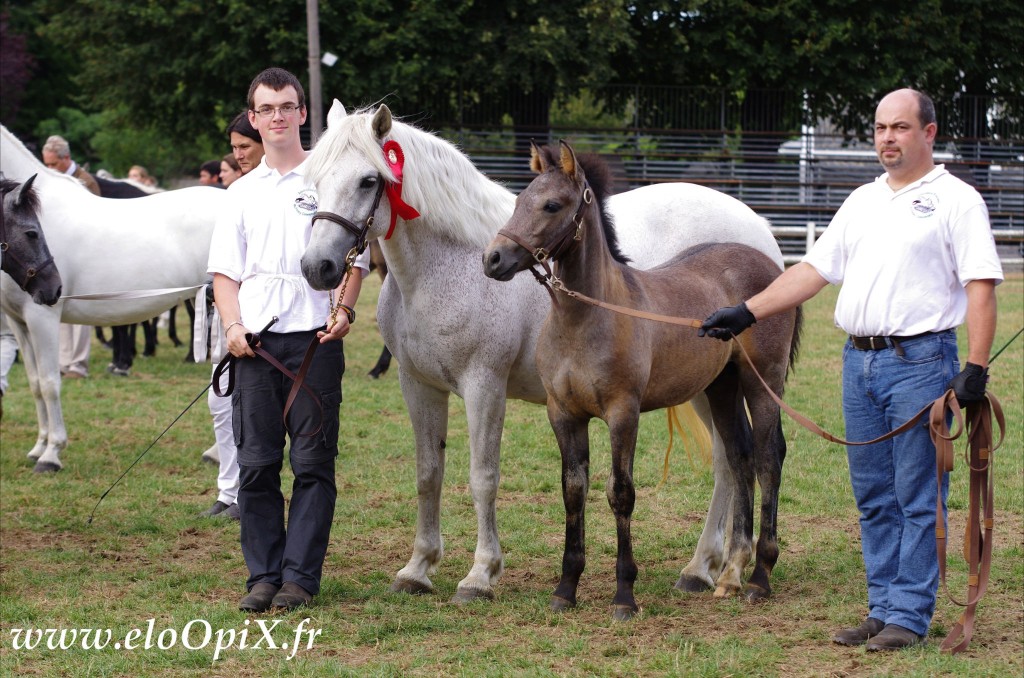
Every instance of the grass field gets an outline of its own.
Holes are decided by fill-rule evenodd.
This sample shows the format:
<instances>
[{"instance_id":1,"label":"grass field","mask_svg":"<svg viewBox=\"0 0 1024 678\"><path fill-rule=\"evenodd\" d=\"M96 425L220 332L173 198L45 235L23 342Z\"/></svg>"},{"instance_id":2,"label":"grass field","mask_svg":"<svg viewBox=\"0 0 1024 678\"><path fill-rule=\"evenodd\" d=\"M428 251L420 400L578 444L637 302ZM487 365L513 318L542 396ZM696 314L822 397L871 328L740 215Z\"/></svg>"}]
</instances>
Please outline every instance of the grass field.
<instances>
[{"instance_id":1,"label":"grass field","mask_svg":"<svg viewBox=\"0 0 1024 678\"><path fill-rule=\"evenodd\" d=\"M35 476L25 455L36 436L35 414L21 364L13 369L0 432L0 669L4 675L142 676L512 675L1019 676L1024 672L1024 385L1024 339L1019 339L993 364L990 390L1001 398L1008 420L1007 440L996 454L996 540L992 582L979 610L974 640L966 653L952 657L938 653L938 644L960 612L941 592L928 647L881 655L831 644L832 631L863 619L866 601L855 505L849 490L845 452L784 420L789 452L783 474L779 532L782 554L773 576L774 597L763 605L678 593L671 588L699 537L711 491L711 473L683 453L673 452L669 480L659 488L667 434L663 412L645 414L636 459L637 502L633 526L641 616L628 623L611 622L609 604L614 588L615 533L604 491L609 462L606 428L594 423L587 533L588 561L575 610L561 616L548 611L548 600L559 576L563 528L558 453L542 407L511 402L505 430L498 518L507 565L494 601L455 606L446 603L472 563L477 528L469 488L465 415L461 400L452 398L442 524L447 554L433 580L438 594L414 597L389 593L390 580L410 555L415 523L415 465L410 428L394 371L377 382L366 376L381 346L372 320L377 278L368 278L355 329L348 343L337 508L322 592L311 608L286 614L245 615L236 609L247 573L238 546L238 524L194 517L215 499L215 468L200 462L200 453L213 442L209 413L203 398L102 502L91 525L86 522L100 495L203 387L211 367L187 363L163 335L157 358L139 358L128 379L104 373L110 352L94 344L90 379L65 382L62 397L71 440L58 475ZM843 337L830 322L835 293L828 290L808 304L801 356L787 387L786 400L827 429L841 435L839 363ZM951 592L960 599L966 590L963 560L957 557L967 494L965 465L960 458L951 484ZM999 347L1024 324L1024 280L1016 274L1000 288ZM108 644L96 650L94 631L84 649L72 629L111 631Z\"/></svg>"}]
</instances>

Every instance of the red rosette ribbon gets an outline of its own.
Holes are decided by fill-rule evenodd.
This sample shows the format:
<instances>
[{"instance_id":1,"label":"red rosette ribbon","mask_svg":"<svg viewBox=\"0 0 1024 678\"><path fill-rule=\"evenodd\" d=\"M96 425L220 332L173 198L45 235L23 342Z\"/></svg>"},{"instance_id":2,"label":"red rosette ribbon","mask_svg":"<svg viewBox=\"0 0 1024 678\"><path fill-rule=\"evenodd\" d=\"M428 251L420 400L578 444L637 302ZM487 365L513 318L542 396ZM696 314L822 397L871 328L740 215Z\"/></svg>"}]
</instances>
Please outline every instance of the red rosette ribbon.
<instances>
[{"instance_id":1,"label":"red rosette ribbon","mask_svg":"<svg viewBox=\"0 0 1024 678\"><path fill-rule=\"evenodd\" d=\"M420 217L419 212L402 200L402 178L404 162L404 154L399 143L393 140L389 140L382 146L385 160L395 177L395 182L388 182L385 189L391 208L391 220L385 239L390 239L394 230L398 215L407 221Z\"/></svg>"}]
</instances>

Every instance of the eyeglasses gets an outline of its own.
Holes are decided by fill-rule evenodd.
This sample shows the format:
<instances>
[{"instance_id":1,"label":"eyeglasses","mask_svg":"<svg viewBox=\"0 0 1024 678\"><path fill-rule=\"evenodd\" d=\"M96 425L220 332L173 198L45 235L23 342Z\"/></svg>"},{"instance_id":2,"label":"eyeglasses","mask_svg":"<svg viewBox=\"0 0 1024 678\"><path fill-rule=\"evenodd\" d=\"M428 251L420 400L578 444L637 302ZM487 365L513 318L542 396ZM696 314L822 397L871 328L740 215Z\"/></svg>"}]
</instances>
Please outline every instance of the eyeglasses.
<instances>
[{"instance_id":1,"label":"eyeglasses","mask_svg":"<svg viewBox=\"0 0 1024 678\"><path fill-rule=\"evenodd\" d=\"M296 104L292 103L287 103L276 107L268 105L261 106L254 111L262 118L269 118L273 116L275 112L279 112L283 116L288 117L294 115L300 107Z\"/></svg>"}]
</instances>

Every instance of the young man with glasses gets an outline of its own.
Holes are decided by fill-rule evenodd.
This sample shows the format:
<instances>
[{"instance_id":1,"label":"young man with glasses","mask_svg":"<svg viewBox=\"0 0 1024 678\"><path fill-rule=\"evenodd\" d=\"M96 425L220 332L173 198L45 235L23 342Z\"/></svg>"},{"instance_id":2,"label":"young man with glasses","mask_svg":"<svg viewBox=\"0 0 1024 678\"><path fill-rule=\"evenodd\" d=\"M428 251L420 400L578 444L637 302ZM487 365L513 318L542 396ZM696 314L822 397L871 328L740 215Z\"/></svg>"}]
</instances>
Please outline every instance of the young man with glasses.
<instances>
[{"instance_id":1,"label":"young man with glasses","mask_svg":"<svg viewBox=\"0 0 1024 678\"><path fill-rule=\"evenodd\" d=\"M299 262L310 236L318 196L305 178L306 156L298 133L307 116L302 86L294 75L280 68L270 68L258 74L250 86L248 120L262 137L265 154L260 164L229 187L227 210L219 217L212 240L208 271L214 276L214 293L230 353L237 357L235 389L232 398L234 432L240 476L238 500L241 528L241 547L249 572L248 593L239 603L240 610L258 612L274 607L290 609L306 604L318 593L336 500L335 463L344 358L341 338L349 332L354 313L342 312L330 326L331 293L314 291L301 275ZM259 346L296 374L308 346L319 342L304 382L319 396L319 404L302 389L284 420L282 415L292 382L263 358L257 358L249 342L250 335L267 326L276 315L277 323L259 335ZM280 476L286 433L290 438L289 462L295 477L286 532ZM341 303L349 309L355 305L363 277L368 271L368 256L356 261L359 272L349 276Z\"/></svg>"}]
</instances>

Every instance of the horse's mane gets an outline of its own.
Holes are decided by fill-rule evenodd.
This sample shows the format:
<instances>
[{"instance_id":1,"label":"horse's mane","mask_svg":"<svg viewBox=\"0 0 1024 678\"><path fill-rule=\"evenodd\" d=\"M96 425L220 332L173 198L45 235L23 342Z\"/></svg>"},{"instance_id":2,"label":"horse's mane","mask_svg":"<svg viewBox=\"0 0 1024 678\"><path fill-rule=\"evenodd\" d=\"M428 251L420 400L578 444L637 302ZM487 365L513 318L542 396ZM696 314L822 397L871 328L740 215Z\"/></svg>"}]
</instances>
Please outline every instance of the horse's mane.
<instances>
[{"instance_id":1,"label":"horse's mane","mask_svg":"<svg viewBox=\"0 0 1024 678\"><path fill-rule=\"evenodd\" d=\"M504 187L488 179L476 169L468 157L450 143L412 125L393 120L391 129L384 140L378 140L372 130L373 109L366 108L355 111L330 125L317 143L309 159L308 178L315 184L325 177L337 163L344 162L346 153L357 153L388 181L394 181L394 176L385 161L381 145L391 138L401 145L405 160L403 171L403 200L416 209L421 216L409 224L413 228L429 228L440 231L455 240L478 247L484 247L509 218L513 210L515 196Z\"/></svg>"},{"instance_id":2,"label":"horse's mane","mask_svg":"<svg viewBox=\"0 0 1024 678\"><path fill-rule=\"evenodd\" d=\"M587 153L576 153L576 159L585 176L587 182L599 203L601 216L601 222L607 244L613 258L620 263L627 264L631 261L622 251L619 245L613 217L607 206L606 199L612 195L614 181L610 169L605 161L595 154ZM561 147L554 145L546 145L540 149L546 164L553 171L561 171Z\"/></svg>"},{"instance_id":3,"label":"horse's mane","mask_svg":"<svg viewBox=\"0 0 1024 678\"><path fill-rule=\"evenodd\" d=\"M30 186L28 191L21 196L23 201L21 204L22 209L29 209L34 213L38 213L40 206L40 202L38 194L34 186ZM6 178L0 178L0 195L5 196L9 193L19 188L24 183Z\"/></svg>"},{"instance_id":4,"label":"horse's mane","mask_svg":"<svg viewBox=\"0 0 1024 678\"><path fill-rule=\"evenodd\" d=\"M5 154L15 151L24 157L33 167L32 172L46 175L53 178L68 182L80 188L86 189L84 184L74 177L47 167L12 133L4 126L0 124L0 137L3 141Z\"/></svg>"}]
</instances>

